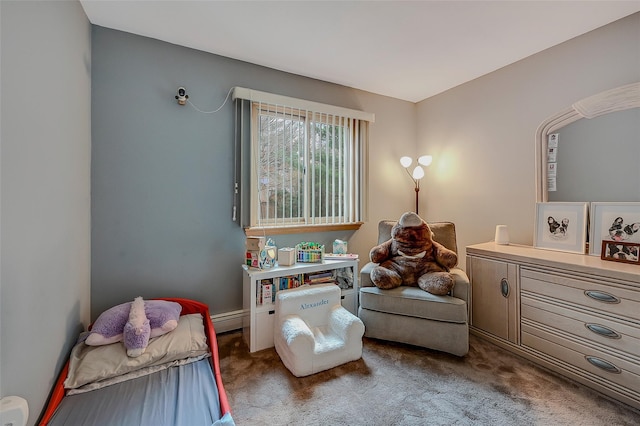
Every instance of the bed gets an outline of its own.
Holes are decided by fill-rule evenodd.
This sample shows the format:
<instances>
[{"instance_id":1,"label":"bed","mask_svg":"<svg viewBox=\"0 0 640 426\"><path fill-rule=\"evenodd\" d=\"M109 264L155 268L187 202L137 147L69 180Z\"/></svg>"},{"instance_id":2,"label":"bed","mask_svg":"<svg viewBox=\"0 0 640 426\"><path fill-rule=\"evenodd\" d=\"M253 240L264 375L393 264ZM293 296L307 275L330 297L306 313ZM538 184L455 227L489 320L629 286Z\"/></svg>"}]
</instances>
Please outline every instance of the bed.
<instances>
[{"instance_id":1,"label":"bed","mask_svg":"<svg viewBox=\"0 0 640 426\"><path fill-rule=\"evenodd\" d=\"M82 346L88 350L86 345L78 344L60 373L38 424L42 426L79 425L112 425L223 426L235 425L223 385L220 371L216 336L207 305L189 299L173 298L155 299L178 303L181 307L180 316L175 330L150 340L145 354L134 360L143 359L138 365L122 367L115 351L123 351L123 344L106 345L86 355L77 356L76 348ZM110 375L105 377L102 370L108 370ZM94 374L103 374L98 381ZM156 355L154 363L147 361ZM91 372L87 377L86 370Z\"/></svg>"}]
</instances>

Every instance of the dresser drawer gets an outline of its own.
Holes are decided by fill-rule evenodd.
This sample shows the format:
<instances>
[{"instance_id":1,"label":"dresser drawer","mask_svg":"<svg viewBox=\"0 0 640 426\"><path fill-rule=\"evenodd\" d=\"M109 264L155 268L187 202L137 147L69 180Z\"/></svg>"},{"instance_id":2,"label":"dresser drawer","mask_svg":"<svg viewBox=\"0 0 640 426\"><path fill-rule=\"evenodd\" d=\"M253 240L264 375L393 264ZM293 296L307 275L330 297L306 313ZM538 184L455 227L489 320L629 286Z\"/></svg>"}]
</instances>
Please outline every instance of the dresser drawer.
<instances>
[{"instance_id":1,"label":"dresser drawer","mask_svg":"<svg viewBox=\"0 0 640 426\"><path fill-rule=\"evenodd\" d=\"M628 322L618 322L597 314L576 310L528 297L522 296L521 314L523 319L527 319L557 330L580 337L616 350L626 352L632 355L639 356L638 351L640 347L640 327Z\"/></svg>"},{"instance_id":2,"label":"dresser drawer","mask_svg":"<svg viewBox=\"0 0 640 426\"><path fill-rule=\"evenodd\" d=\"M521 268L521 287L523 294L530 292L573 304L576 304L616 316L627 317L640 325L640 292L620 286L608 285L603 280L598 281L585 278L578 279L559 274L543 272Z\"/></svg>"},{"instance_id":3,"label":"dresser drawer","mask_svg":"<svg viewBox=\"0 0 640 426\"><path fill-rule=\"evenodd\" d=\"M576 342L538 328L524 320L522 326L522 345L537 350L578 368L583 371L582 375L602 384L609 382L629 389L634 393L636 398L640 397L640 363L625 359Z\"/></svg>"}]
</instances>

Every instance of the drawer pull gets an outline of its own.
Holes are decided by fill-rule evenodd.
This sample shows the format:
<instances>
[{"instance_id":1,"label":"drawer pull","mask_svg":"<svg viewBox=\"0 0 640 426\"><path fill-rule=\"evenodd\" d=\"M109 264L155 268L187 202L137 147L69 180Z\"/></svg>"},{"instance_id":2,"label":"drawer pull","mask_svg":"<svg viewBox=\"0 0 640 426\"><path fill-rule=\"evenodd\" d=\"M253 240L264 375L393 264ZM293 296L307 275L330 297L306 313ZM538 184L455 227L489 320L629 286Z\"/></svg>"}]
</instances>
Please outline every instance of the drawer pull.
<instances>
[{"instance_id":1,"label":"drawer pull","mask_svg":"<svg viewBox=\"0 0 640 426\"><path fill-rule=\"evenodd\" d=\"M507 279L503 277L500 283L501 289L501 293L503 297L507 298L509 295L509 284Z\"/></svg>"},{"instance_id":2,"label":"drawer pull","mask_svg":"<svg viewBox=\"0 0 640 426\"><path fill-rule=\"evenodd\" d=\"M621 370L613 364L600 358L592 356L585 356L585 359L594 366L611 373L620 374Z\"/></svg>"},{"instance_id":3,"label":"drawer pull","mask_svg":"<svg viewBox=\"0 0 640 426\"><path fill-rule=\"evenodd\" d=\"M275 310L270 310L269 309L268 314L271 315L275 314Z\"/></svg>"},{"instance_id":4,"label":"drawer pull","mask_svg":"<svg viewBox=\"0 0 640 426\"><path fill-rule=\"evenodd\" d=\"M620 303L620 299L610 294L604 292L589 290L584 292L586 296L598 301L606 303L610 303L615 304Z\"/></svg>"},{"instance_id":5,"label":"drawer pull","mask_svg":"<svg viewBox=\"0 0 640 426\"><path fill-rule=\"evenodd\" d=\"M605 326L591 323L588 323L584 326L591 331L599 335L609 338L616 339L620 339L621 335L609 328Z\"/></svg>"}]
</instances>

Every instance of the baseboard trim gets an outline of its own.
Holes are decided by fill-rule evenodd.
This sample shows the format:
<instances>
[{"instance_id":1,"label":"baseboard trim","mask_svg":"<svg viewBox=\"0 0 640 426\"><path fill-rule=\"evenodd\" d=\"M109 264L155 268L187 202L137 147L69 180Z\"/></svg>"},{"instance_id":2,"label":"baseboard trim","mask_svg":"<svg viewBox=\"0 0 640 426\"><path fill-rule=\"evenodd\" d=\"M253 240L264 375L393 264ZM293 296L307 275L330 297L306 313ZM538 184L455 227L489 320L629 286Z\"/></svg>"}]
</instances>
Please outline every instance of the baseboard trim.
<instances>
[{"instance_id":1,"label":"baseboard trim","mask_svg":"<svg viewBox=\"0 0 640 426\"><path fill-rule=\"evenodd\" d=\"M242 310L235 310L237 311L232 311L215 315L211 315L211 319L213 323L216 333L221 333L241 329L243 322L243 318L249 313Z\"/></svg>"}]
</instances>

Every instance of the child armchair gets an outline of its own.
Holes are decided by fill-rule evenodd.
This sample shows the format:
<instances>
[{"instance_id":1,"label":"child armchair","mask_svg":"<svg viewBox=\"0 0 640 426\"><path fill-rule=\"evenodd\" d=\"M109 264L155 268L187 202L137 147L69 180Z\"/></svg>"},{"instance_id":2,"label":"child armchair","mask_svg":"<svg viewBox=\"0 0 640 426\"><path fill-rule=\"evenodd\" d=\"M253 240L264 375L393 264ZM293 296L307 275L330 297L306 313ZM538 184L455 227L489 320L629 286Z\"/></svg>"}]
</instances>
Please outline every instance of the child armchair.
<instances>
[{"instance_id":1,"label":"child armchair","mask_svg":"<svg viewBox=\"0 0 640 426\"><path fill-rule=\"evenodd\" d=\"M302 377L332 368L347 362L359 359L362 355L362 337L364 333L364 325L360 319L341 306L341 289L335 284L320 284L310 286L306 285L298 288L279 291L276 297L274 340L275 348L283 363L295 376Z\"/></svg>"}]
</instances>

